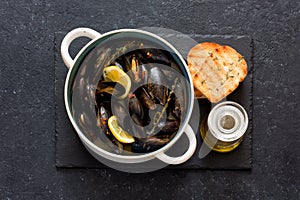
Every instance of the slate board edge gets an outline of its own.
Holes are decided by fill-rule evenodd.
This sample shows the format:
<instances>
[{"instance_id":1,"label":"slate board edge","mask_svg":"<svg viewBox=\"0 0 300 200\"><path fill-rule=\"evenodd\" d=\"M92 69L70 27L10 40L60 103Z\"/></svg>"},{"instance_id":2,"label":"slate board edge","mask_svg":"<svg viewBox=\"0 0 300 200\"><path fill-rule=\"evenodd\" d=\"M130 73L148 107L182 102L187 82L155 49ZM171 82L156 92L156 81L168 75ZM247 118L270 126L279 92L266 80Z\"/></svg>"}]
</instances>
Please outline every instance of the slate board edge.
<instances>
[{"instance_id":1,"label":"slate board edge","mask_svg":"<svg viewBox=\"0 0 300 200\"><path fill-rule=\"evenodd\" d=\"M250 169L252 169L253 163L253 115L253 99L254 81L253 76L255 67L254 64L254 53L255 53L254 49L255 45L254 46L254 41L253 37L249 37L251 36L248 37L251 39L251 57L250 59L251 69L248 74L250 76L251 84L250 100L250 108L251 108L249 112L250 117L249 118L249 123L248 128L250 129L249 133L250 135L249 137L251 145L250 156Z\"/></svg>"},{"instance_id":2,"label":"slate board edge","mask_svg":"<svg viewBox=\"0 0 300 200\"><path fill-rule=\"evenodd\" d=\"M58 107L56 97L57 99L57 88L55 85L54 90L54 95L55 115L55 151L54 149L55 157L55 165L56 167L60 167L58 163L59 163L59 161L57 155L57 141L58 135L57 128L58 124L57 126L58 117L57 113ZM57 82L57 71L55 66L57 65L58 55L60 55L60 54L58 50L57 39L57 34L62 33L64 32L55 32L54 35L54 83L56 86Z\"/></svg>"}]
</instances>

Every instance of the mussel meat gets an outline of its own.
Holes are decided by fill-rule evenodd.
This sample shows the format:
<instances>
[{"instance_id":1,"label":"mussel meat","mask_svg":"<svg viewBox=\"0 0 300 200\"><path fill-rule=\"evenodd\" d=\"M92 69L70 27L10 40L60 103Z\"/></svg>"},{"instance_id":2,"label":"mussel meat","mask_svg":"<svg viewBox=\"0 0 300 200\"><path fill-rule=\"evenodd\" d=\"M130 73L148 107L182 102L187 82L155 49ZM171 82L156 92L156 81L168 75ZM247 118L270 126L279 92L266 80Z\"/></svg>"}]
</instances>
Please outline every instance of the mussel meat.
<instances>
[{"instance_id":1,"label":"mussel meat","mask_svg":"<svg viewBox=\"0 0 300 200\"><path fill-rule=\"evenodd\" d=\"M131 59L131 71L133 75L133 78L134 82L138 83L139 82L141 81L141 71L140 67L142 66L139 65L139 61L135 55L133 55Z\"/></svg>"},{"instance_id":2,"label":"mussel meat","mask_svg":"<svg viewBox=\"0 0 300 200\"><path fill-rule=\"evenodd\" d=\"M123 55L114 62L117 63L121 65L125 69L123 69L130 77L133 82L138 83L141 81L142 72L141 65L141 61L140 63L139 58L137 55L133 54L132 56L130 55Z\"/></svg>"},{"instance_id":3,"label":"mussel meat","mask_svg":"<svg viewBox=\"0 0 300 200\"><path fill-rule=\"evenodd\" d=\"M148 78L148 72L147 68L145 64L142 64L141 67L141 76L142 84L147 84Z\"/></svg>"},{"instance_id":4,"label":"mussel meat","mask_svg":"<svg viewBox=\"0 0 300 200\"><path fill-rule=\"evenodd\" d=\"M109 133L107 123L107 121L109 117L109 115L105 108L102 105L98 111L98 115L97 118L98 116L97 123L97 127L98 125L107 136Z\"/></svg>"}]
</instances>

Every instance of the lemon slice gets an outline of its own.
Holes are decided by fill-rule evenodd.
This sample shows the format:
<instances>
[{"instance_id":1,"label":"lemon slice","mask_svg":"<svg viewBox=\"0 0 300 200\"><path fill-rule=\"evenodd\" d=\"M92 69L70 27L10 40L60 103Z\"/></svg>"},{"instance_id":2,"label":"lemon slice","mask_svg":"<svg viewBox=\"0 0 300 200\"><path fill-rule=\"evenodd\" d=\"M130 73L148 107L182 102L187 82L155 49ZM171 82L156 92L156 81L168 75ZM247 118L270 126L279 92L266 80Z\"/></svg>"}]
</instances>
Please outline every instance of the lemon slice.
<instances>
[{"instance_id":1,"label":"lemon slice","mask_svg":"<svg viewBox=\"0 0 300 200\"><path fill-rule=\"evenodd\" d=\"M131 87L131 81L129 76L120 68L116 66L109 66L104 68L103 73L104 80L107 81L116 82L120 84L125 88L125 93L119 97L122 99L124 99L129 94Z\"/></svg>"},{"instance_id":2,"label":"lemon slice","mask_svg":"<svg viewBox=\"0 0 300 200\"><path fill-rule=\"evenodd\" d=\"M108 120L108 126L112 133L119 142L124 143L133 143L135 141L133 137L119 126L118 124L117 117L115 116L111 116Z\"/></svg>"}]
</instances>

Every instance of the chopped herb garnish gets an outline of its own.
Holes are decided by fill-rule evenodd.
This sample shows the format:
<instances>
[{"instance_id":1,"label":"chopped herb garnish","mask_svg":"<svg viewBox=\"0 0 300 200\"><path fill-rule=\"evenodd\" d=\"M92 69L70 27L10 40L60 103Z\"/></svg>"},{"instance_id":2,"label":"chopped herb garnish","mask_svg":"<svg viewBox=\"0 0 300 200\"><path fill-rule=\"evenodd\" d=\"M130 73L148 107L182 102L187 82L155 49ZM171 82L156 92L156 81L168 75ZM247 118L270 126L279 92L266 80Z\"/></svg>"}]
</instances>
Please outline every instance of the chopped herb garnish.
<instances>
[{"instance_id":1,"label":"chopped herb garnish","mask_svg":"<svg viewBox=\"0 0 300 200\"><path fill-rule=\"evenodd\" d=\"M204 80L200 83L203 84L204 84L206 80Z\"/></svg>"},{"instance_id":2,"label":"chopped herb garnish","mask_svg":"<svg viewBox=\"0 0 300 200\"><path fill-rule=\"evenodd\" d=\"M239 62L244 59L244 56L240 56L242 57L239 57L238 62Z\"/></svg>"}]
</instances>

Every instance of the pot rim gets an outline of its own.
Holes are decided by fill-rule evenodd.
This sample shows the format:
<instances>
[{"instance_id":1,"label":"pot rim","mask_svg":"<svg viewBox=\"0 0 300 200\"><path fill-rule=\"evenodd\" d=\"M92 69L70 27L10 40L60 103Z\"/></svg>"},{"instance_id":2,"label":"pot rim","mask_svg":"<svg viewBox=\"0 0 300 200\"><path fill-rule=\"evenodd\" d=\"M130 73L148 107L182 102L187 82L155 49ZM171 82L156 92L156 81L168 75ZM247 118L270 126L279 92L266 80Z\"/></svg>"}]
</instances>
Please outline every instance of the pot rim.
<instances>
[{"instance_id":1,"label":"pot rim","mask_svg":"<svg viewBox=\"0 0 300 200\"><path fill-rule=\"evenodd\" d=\"M69 70L65 81L64 92L64 101L68 116L72 124L81 140L91 148L98 153L106 158L110 158L112 157L116 160L130 160L143 159L153 157L158 154L164 152L172 146L180 137L184 132L189 121L192 113L194 101L194 95L193 82L187 65L185 61L182 56L176 48L166 40L155 34L147 31L136 29L119 29L117 30L110 31L100 35L86 44L77 54L75 58L72 66ZM121 32L136 33L144 34L154 38L162 42L170 48L176 55L182 63L185 68L189 80L190 98L189 103L188 101L189 108L185 117L185 118L181 124L180 127L175 136L171 141L161 148L152 152L146 153L139 155L121 155L109 152L99 147L89 140L85 135L80 129L74 119L68 101L69 96L68 95L68 88L71 83L70 80L70 76L73 71L74 65L78 62L80 57L87 49L89 47L95 42L104 37Z\"/></svg>"}]
</instances>

